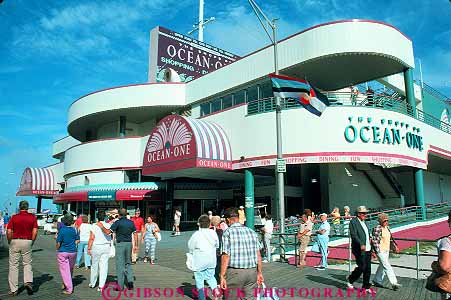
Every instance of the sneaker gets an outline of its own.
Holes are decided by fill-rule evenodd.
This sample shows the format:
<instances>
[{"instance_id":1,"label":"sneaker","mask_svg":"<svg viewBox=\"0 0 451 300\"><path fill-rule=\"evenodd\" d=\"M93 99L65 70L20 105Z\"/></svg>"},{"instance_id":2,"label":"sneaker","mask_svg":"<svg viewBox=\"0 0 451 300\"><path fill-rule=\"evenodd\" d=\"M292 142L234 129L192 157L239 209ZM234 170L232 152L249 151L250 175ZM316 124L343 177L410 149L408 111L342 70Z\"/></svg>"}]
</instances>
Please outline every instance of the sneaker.
<instances>
[{"instance_id":1,"label":"sneaker","mask_svg":"<svg viewBox=\"0 0 451 300\"><path fill-rule=\"evenodd\" d=\"M103 288L99 287L97 289L98 292L101 292Z\"/></svg>"},{"instance_id":2,"label":"sneaker","mask_svg":"<svg viewBox=\"0 0 451 300\"><path fill-rule=\"evenodd\" d=\"M262 263L268 263L268 260L264 259L266 260L262 260Z\"/></svg>"},{"instance_id":3,"label":"sneaker","mask_svg":"<svg viewBox=\"0 0 451 300\"><path fill-rule=\"evenodd\" d=\"M128 282L127 285L127 289L129 290L133 290L134 289L134 285L133 282Z\"/></svg>"},{"instance_id":4,"label":"sneaker","mask_svg":"<svg viewBox=\"0 0 451 300\"><path fill-rule=\"evenodd\" d=\"M372 285L378 288L383 288L385 287L381 284L373 280L372 283Z\"/></svg>"},{"instance_id":5,"label":"sneaker","mask_svg":"<svg viewBox=\"0 0 451 300\"><path fill-rule=\"evenodd\" d=\"M148 259L146 258L144 258L143 262L146 263L148 262Z\"/></svg>"},{"instance_id":6,"label":"sneaker","mask_svg":"<svg viewBox=\"0 0 451 300\"><path fill-rule=\"evenodd\" d=\"M347 279L346 284L348 289L354 289L354 288L353 284L349 281L349 277L347 277Z\"/></svg>"},{"instance_id":7,"label":"sneaker","mask_svg":"<svg viewBox=\"0 0 451 300\"><path fill-rule=\"evenodd\" d=\"M392 287L394 291L400 290L399 289L403 286L401 284L394 284Z\"/></svg>"},{"instance_id":8,"label":"sneaker","mask_svg":"<svg viewBox=\"0 0 451 300\"><path fill-rule=\"evenodd\" d=\"M317 270L321 270L319 271L326 270L326 268L324 267L319 267L317 268L315 269Z\"/></svg>"},{"instance_id":9,"label":"sneaker","mask_svg":"<svg viewBox=\"0 0 451 300\"><path fill-rule=\"evenodd\" d=\"M95 286L90 284L89 285L88 284L89 288L95 288Z\"/></svg>"},{"instance_id":10,"label":"sneaker","mask_svg":"<svg viewBox=\"0 0 451 300\"><path fill-rule=\"evenodd\" d=\"M25 289L27 290L27 294L29 295L33 295L34 291L33 290L32 284L31 283L27 283L25 284L24 285Z\"/></svg>"}]
</instances>

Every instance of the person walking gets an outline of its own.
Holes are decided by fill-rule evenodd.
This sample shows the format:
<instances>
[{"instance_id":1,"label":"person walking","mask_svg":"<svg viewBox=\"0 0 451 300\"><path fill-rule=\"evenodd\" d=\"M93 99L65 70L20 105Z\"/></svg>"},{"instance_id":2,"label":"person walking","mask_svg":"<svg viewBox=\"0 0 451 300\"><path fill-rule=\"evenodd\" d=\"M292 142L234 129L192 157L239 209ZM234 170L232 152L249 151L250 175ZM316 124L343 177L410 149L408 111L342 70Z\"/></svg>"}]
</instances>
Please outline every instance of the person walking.
<instances>
[{"instance_id":1,"label":"person walking","mask_svg":"<svg viewBox=\"0 0 451 300\"><path fill-rule=\"evenodd\" d=\"M379 225L373 228L372 235L372 240L373 250L376 254L379 261L379 265L375 276L373 281L373 285L380 288L383 288L383 281L384 275L387 275L389 281L392 286L393 290L398 290L401 286L398 282L396 276L392 267L389 261L389 256L390 250L392 246L396 253L399 253L399 249L396 243L393 238L390 230L388 225L389 223L389 218L387 214L381 213L378 217Z\"/></svg>"},{"instance_id":2,"label":"person walking","mask_svg":"<svg viewBox=\"0 0 451 300\"><path fill-rule=\"evenodd\" d=\"M239 222L240 224L245 225L246 220L245 211L243 206L239 206Z\"/></svg>"},{"instance_id":3,"label":"person walking","mask_svg":"<svg viewBox=\"0 0 451 300\"><path fill-rule=\"evenodd\" d=\"M158 226L159 225L154 222L153 221L153 216L148 216L147 218L147 222L144 226L144 228L141 242L146 244L145 245L145 252L144 263L147 263L150 255L150 264L155 264L155 254L156 246L157 242L156 233L160 232L160 230Z\"/></svg>"},{"instance_id":4,"label":"person walking","mask_svg":"<svg viewBox=\"0 0 451 300\"><path fill-rule=\"evenodd\" d=\"M102 291L106 281L108 272L108 263L110 256L111 247L115 247L112 244L112 238L110 230L111 225L104 221L106 217L105 211L101 210L97 212L97 223L92 225L88 246L88 253L91 257L91 270L89 287L94 288L98 279L98 291ZM105 228L105 232L103 231L101 227Z\"/></svg>"},{"instance_id":5,"label":"person walking","mask_svg":"<svg viewBox=\"0 0 451 300\"><path fill-rule=\"evenodd\" d=\"M27 201L20 201L19 206L20 212L9 219L7 230L7 239L9 246L9 273L8 278L10 290L8 294L15 297L18 293L19 261L22 257L24 285L29 295L33 294L33 281L32 258L32 247L36 239L38 231L37 218L28 212L29 205Z\"/></svg>"},{"instance_id":6,"label":"person walking","mask_svg":"<svg viewBox=\"0 0 451 300\"><path fill-rule=\"evenodd\" d=\"M352 253L356 259L357 266L350 275L347 280L347 288L354 288L353 284L363 273L363 284L362 288L367 290L369 293L370 286L371 264L371 247L370 240L371 240L368 228L365 221L368 211L365 206L359 206L357 209L357 218L353 218L350 222L350 227L351 243Z\"/></svg>"},{"instance_id":7,"label":"person walking","mask_svg":"<svg viewBox=\"0 0 451 300\"><path fill-rule=\"evenodd\" d=\"M327 220L327 213L323 213L319 215L321 224L320 225L319 229L316 231L317 235L317 240L319 248L321 255L321 264L315 268L318 270L325 270L328 266L327 258L328 254L328 247L330 231L330 225Z\"/></svg>"},{"instance_id":8,"label":"person walking","mask_svg":"<svg viewBox=\"0 0 451 300\"><path fill-rule=\"evenodd\" d=\"M63 283L62 285L63 293L68 295L73 293L73 284L72 279L73 271L77 254L77 245L80 241L80 237L76 229L72 225L74 222L73 216L70 214L66 214L62 219L62 223L63 225L60 229L56 241L57 259L59 270Z\"/></svg>"},{"instance_id":9,"label":"person walking","mask_svg":"<svg viewBox=\"0 0 451 300\"><path fill-rule=\"evenodd\" d=\"M270 262L272 261L271 252L271 245L270 245L272 237L274 225L273 226L272 218L270 214L266 214L265 219L264 225L262 229L264 243L266 256L264 261L262 262Z\"/></svg>"},{"instance_id":10,"label":"person walking","mask_svg":"<svg viewBox=\"0 0 451 300\"><path fill-rule=\"evenodd\" d=\"M210 219L208 215L201 215L198 220L199 230L192 235L188 242L188 247L189 251L192 255L192 269L194 272L194 276L199 296L199 300L206 300L205 289L205 280L212 290L217 289L217 281L215 277L215 270L217 262L216 257L216 249L219 248L219 240L217 235L214 230L210 230Z\"/></svg>"},{"instance_id":11,"label":"person walking","mask_svg":"<svg viewBox=\"0 0 451 300\"><path fill-rule=\"evenodd\" d=\"M301 222L298 233L297 232L297 237L300 243L299 254L299 260L298 267L304 267L306 263L305 258L306 260L306 250L311 239L311 236L313 228L313 223L308 217L305 213L304 213L301 218Z\"/></svg>"},{"instance_id":12,"label":"person walking","mask_svg":"<svg viewBox=\"0 0 451 300\"><path fill-rule=\"evenodd\" d=\"M81 218L82 223L78 226L78 230L80 237L80 241L77 246L77 254L75 266L77 268L79 268L81 264L81 260L84 252L84 258L85 270L88 270L91 266L91 258L89 254L88 253L88 244L92 228L92 225L88 223L88 218L86 215L82 215Z\"/></svg>"},{"instance_id":13,"label":"person walking","mask_svg":"<svg viewBox=\"0 0 451 300\"><path fill-rule=\"evenodd\" d=\"M133 284L134 280L133 271L131 265L131 254L133 250L132 235L136 234L136 228L133 222L127 218L127 211L124 207L119 210L119 219L110 226L110 231L116 235L116 264L117 282L119 290L123 291L125 284L125 278L127 281L127 288L131 289L135 288ZM108 231L102 223L97 223L104 233L108 233Z\"/></svg>"},{"instance_id":14,"label":"person walking","mask_svg":"<svg viewBox=\"0 0 451 300\"><path fill-rule=\"evenodd\" d=\"M437 242L438 260L434 261L431 265L432 269L432 273L430 277L427 281L426 288L428 289L433 288L432 291L440 291L441 295L441 299L451 299L451 293L448 293L436 286L435 280L442 276L446 276L446 275L451 273L451 236L449 235L438 240ZM448 226L451 230L451 211L449 211L448 216Z\"/></svg>"},{"instance_id":15,"label":"person walking","mask_svg":"<svg viewBox=\"0 0 451 300\"><path fill-rule=\"evenodd\" d=\"M340 235L340 223L341 217L338 206L337 208L336 206L331 213L332 219L332 223L334 230L334 234L336 235Z\"/></svg>"},{"instance_id":16,"label":"person walking","mask_svg":"<svg viewBox=\"0 0 451 300\"><path fill-rule=\"evenodd\" d=\"M181 215L181 211L177 208L175 209L174 218L174 225L175 233L172 234L172 236L179 236L180 234L180 227Z\"/></svg>"},{"instance_id":17,"label":"person walking","mask_svg":"<svg viewBox=\"0 0 451 300\"><path fill-rule=\"evenodd\" d=\"M138 238L134 239L133 238L134 249L136 249L132 251L132 263L134 264L137 262L139 253L139 246L142 236L143 228L145 223L143 218L141 217L139 208L135 212L135 216L131 218L131 222L132 220L135 226L136 232L136 234L132 236Z\"/></svg>"},{"instance_id":18,"label":"person walking","mask_svg":"<svg viewBox=\"0 0 451 300\"><path fill-rule=\"evenodd\" d=\"M3 248L4 244L4 238L6 231L5 229L3 215L1 211L0 214L0 248Z\"/></svg>"},{"instance_id":19,"label":"person walking","mask_svg":"<svg viewBox=\"0 0 451 300\"><path fill-rule=\"evenodd\" d=\"M347 236L349 235L349 224L352 217L350 213L350 207L348 206L344 206L343 210L344 212L343 230L344 235Z\"/></svg>"},{"instance_id":20,"label":"person walking","mask_svg":"<svg viewBox=\"0 0 451 300\"><path fill-rule=\"evenodd\" d=\"M220 287L226 290L235 291L239 288L244 291L244 296L240 299L253 299L253 293L258 284L262 284L264 281L262 270L262 261L260 251L262 247L255 232L251 229L242 225L239 221L239 214L237 208L232 207L225 210L224 215L229 228L225 230L222 237L220 283Z\"/></svg>"}]
</instances>

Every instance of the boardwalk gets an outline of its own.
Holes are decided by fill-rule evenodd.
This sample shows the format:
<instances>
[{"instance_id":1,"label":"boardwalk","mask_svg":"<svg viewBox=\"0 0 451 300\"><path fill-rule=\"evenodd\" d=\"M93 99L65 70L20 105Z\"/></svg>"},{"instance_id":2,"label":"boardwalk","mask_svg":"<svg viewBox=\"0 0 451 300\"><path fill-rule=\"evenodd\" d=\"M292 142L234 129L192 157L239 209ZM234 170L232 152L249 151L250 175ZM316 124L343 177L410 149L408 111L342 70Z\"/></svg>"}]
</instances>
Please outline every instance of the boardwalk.
<instances>
[{"instance_id":1,"label":"boardwalk","mask_svg":"<svg viewBox=\"0 0 451 300\"><path fill-rule=\"evenodd\" d=\"M411 299L440 299L439 295L428 292L424 288L424 280L419 281L409 278L400 278L400 283L404 286L401 290L396 292L389 289L379 289L375 291L375 295L361 295L356 291L349 294L345 287L346 272L338 270L318 271L311 268L300 270L286 264L276 263L264 264L264 273L266 285L271 287L284 288L287 293L285 299L324 299L329 295L328 299L394 299L398 300ZM136 278L135 287L141 288L139 296L135 295L111 297L107 299L158 299L154 298L144 297L145 288L168 288L167 293L176 288L184 291L184 299L193 299L194 280L192 274L185 266L186 243L190 234L185 232L179 237L170 237L168 233L164 233L162 242L158 244L157 252L158 260L157 265L139 263L133 266ZM102 294L94 289L88 288L89 271L82 269L75 269L74 274L75 291L73 295L67 296L62 295L60 289L61 281L57 267L53 236L46 236L40 235L33 250L33 261L36 293L32 296L28 296L24 290L16 299L67 299L102 299ZM8 285L7 281L8 267L8 260L7 249L1 249L0 254L0 272L2 279L0 283L0 299L8 298ZM114 260L110 260L109 281L114 281ZM106 293L105 296L116 296L117 292L111 291L111 293ZM362 283L356 283L356 287L360 287ZM174 299L182 299L182 297L174 297ZM284 293L281 288L280 293ZM290 293L294 293L292 298Z\"/></svg>"}]
</instances>

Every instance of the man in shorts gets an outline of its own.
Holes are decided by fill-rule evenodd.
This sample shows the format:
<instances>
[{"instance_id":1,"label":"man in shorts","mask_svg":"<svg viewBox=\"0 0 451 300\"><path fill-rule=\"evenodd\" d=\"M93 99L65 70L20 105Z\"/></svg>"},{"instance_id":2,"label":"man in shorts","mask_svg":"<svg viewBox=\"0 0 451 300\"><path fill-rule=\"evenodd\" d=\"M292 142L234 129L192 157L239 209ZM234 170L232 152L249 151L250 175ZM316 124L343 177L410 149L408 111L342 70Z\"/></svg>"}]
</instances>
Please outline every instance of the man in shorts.
<instances>
[{"instance_id":1,"label":"man in shorts","mask_svg":"<svg viewBox=\"0 0 451 300\"><path fill-rule=\"evenodd\" d=\"M305 263L306 254L307 254L306 250L310 241L313 227L313 222L309 219L305 213L301 216L302 222L299 228L299 230L297 234L297 237L300 243L298 268L299 267L304 267L306 262Z\"/></svg>"}]
</instances>

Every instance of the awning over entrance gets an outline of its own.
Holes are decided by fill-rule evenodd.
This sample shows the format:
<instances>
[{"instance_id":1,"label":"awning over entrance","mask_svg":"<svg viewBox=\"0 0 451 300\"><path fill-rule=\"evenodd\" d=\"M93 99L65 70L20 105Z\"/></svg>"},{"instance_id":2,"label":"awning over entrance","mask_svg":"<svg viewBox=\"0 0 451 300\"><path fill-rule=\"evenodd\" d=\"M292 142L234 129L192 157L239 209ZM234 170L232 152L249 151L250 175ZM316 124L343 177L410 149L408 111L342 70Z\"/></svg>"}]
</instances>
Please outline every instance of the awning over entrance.
<instances>
[{"instance_id":1,"label":"awning over entrance","mask_svg":"<svg viewBox=\"0 0 451 300\"><path fill-rule=\"evenodd\" d=\"M24 170L22 177L20 186L16 196L48 196L50 197L58 193L58 189L57 184L55 181L53 172L49 169L45 168L29 168L29 167Z\"/></svg>"},{"instance_id":2,"label":"awning over entrance","mask_svg":"<svg viewBox=\"0 0 451 300\"><path fill-rule=\"evenodd\" d=\"M64 193L56 194L54 197L54 203L73 202L87 202L88 200L88 193L86 192L66 192Z\"/></svg>"},{"instance_id":3,"label":"awning over entrance","mask_svg":"<svg viewBox=\"0 0 451 300\"><path fill-rule=\"evenodd\" d=\"M68 188L65 193L57 194L54 198L54 203L81 201L104 201L145 200L152 198L159 199L159 196L155 197L156 196L155 192L159 189L157 184L153 182L140 182L136 183L112 184L85 185Z\"/></svg>"},{"instance_id":4,"label":"awning over entrance","mask_svg":"<svg viewBox=\"0 0 451 300\"><path fill-rule=\"evenodd\" d=\"M160 121L153 130L150 136L144 153L142 174L146 175L183 169L195 168L232 169L232 157L231 146L225 131L218 125L212 122L175 115L169 115Z\"/></svg>"},{"instance_id":5,"label":"awning over entrance","mask_svg":"<svg viewBox=\"0 0 451 300\"><path fill-rule=\"evenodd\" d=\"M116 192L116 200L119 201L128 201L147 200L160 200L161 198L160 193L155 191L143 190L121 190Z\"/></svg>"}]
</instances>

